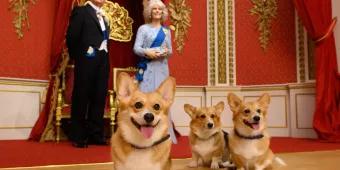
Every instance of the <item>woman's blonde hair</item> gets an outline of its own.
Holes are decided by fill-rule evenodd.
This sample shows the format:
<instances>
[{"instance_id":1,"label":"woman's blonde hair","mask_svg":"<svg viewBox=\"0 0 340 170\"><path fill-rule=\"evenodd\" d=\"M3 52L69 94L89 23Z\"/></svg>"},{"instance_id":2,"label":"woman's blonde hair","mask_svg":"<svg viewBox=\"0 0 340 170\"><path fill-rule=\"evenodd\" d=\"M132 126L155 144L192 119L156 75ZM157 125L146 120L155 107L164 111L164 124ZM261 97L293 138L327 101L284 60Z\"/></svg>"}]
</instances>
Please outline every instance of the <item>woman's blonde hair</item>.
<instances>
[{"instance_id":1,"label":"woman's blonde hair","mask_svg":"<svg viewBox=\"0 0 340 170\"><path fill-rule=\"evenodd\" d=\"M164 3L160 0L147 0L145 1L149 1L144 4L144 11L143 13L145 22L148 23L150 23L152 20L152 10L157 4L162 10L162 15L161 22L163 22L167 19L168 15L168 11Z\"/></svg>"}]
</instances>

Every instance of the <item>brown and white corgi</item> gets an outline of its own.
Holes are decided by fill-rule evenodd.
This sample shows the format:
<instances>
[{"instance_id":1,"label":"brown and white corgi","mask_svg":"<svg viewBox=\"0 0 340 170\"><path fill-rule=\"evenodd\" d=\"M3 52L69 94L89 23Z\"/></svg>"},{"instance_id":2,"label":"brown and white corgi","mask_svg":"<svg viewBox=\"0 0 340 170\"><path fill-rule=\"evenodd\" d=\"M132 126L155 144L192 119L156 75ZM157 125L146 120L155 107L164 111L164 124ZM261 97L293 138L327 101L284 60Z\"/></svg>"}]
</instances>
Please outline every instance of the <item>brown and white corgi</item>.
<instances>
[{"instance_id":1,"label":"brown and white corgi","mask_svg":"<svg viewBox=\"0 0 340 170\"><path fill-rule=\"evenodd\" d=\"M228 97L228 101L230 108L233 113L233 119L234 127L232 131L229 136L229 145L231 153L231 157L233 162L236 166L238 170L255 170L272 169L274 160L280 164L285 166L285 163L280 159L274 156L273 151L269 148L270 142L270 137L266 130L267 126L267 114L268 106L270 102L270 96L266 93L261 96L257 101L251 102L246 102L242 101L239 97L232 93L229 93Z\"/></svg>"},{"instance_id":2,"label":"brown and white corgi","mask_svg":"<svg viewBox=\"0 0 340 170\"><path fill-rule=\"evenodd\" d=\"M171 147L171 140L169 139L168 128L168 111L174 100L175 88L176 84L174 78L170 77L165 80L156 91L149 93L144 93L140 91L132 78L126 73L121 73L118 78L117 85L118 111L118 130L113 134L111 142L112 146L112 156L115 170L169 170L171 167L170 151Z\"/></svg>"},{"instance_id":3,"label":"brown and white corgi","mask_svg":"<svg viewBox=\"0 0 340 170\"><path fill-rule=\"evenodd\" d=\"M197 108L189 104L185 104L184 107L185 112L191 117L190 128L190 132L189 139L191 147L192 153L192 160L188 166L193 168L200 166L205 166L209 167L213 169L218 169L221 165L228 166L229 164L227 161L229 160L228 141L227 133L222 131L221 114L224 109L224 103L220 101L217 105L210 107Z\"/></svg>"}]
</instances>

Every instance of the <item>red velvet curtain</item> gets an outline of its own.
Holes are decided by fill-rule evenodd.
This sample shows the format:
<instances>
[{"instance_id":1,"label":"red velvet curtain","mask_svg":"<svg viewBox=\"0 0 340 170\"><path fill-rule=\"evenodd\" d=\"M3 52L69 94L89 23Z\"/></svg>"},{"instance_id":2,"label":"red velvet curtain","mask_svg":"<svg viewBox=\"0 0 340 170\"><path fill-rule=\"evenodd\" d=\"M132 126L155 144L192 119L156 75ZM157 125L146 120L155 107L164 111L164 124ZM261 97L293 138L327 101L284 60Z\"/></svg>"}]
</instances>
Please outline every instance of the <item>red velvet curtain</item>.
<instances>
[{"instance_id":1,"label":"red velvet curtain","mask_svg":"<svg viewBox=\"0 0 340 170\"><path fill-rule=\"evenodd\" d=\"M314 128L319 138L320 139L332 142L340 142L340 77L337 69L336 50L334 37L332 31L337 20L332 20L332 7L331 0L294 0L295 7L303 24L307 30L308 34L316 43L315 48L316 80L316 104L313 123Z\"/></svg>"},{"instance_id":2,"label":"red velvet curtain","mask_svg":"<svg viewBox=\"0 0 340 170\"><path fill-rule=\"evenodd\" d=\"M130 42L126 42L110 41L109 48L110 62L111 68L118 67L129 67L136 66L136 65L138 58L133 52L133 47L137 30L140 25L144 24L142 0L112 0L112 2L117 3L121 6L125 8L129 13L129 15L133 20L132 28L133 32L133 35ZM110 76L109 85L109 86L112 90L112 76Z\"/></svg>"},{"instance_id":3,"label":"red velvet curtain","mask_svg":"<svg viewBox=\"0 0 340 170\"><path fill-rule=\"evenodd\" d=\"M55 19L53 32L52 45L52 52L50 60L50 75L55 75L57 71L60 66L62 58L61 56L62 50L65 46L65 34L67 27L69 18L73 3L73 0L64 0L60 1L56 1L56 5L55 5L57 9L55 13ZM53 88L55 87L56 76L51 76L47 93L46 98L46 102L43 109L40 114L39 117L32 130L29 138L35 140L40 140L41 136L44 131L47 124L48 119L50 111L52 107L51 98L54 92Z\"/></svg>"}]
</instances>

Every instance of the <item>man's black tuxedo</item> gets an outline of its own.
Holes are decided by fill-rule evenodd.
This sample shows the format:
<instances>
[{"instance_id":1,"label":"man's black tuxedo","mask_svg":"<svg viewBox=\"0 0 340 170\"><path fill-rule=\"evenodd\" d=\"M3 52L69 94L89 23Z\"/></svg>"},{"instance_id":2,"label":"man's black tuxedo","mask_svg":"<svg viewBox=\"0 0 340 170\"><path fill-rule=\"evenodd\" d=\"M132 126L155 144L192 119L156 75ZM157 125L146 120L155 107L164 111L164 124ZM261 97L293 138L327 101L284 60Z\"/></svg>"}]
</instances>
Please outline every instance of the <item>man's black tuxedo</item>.
<instances>
[{"instance_id":1,"label":"man's black tuxedo","mask_svg":"<svg viewBox=\"0 0 340 170\"><path fill-rule=\"evenodd\" d=\"M71 133L69 137L73 142L86 144L87 140L92 140L96 141L104 139L104 124L103 117L107 92L109 71L109 62L108 53L103 50L99 51L99 48L104 39L104 34L101 28L94 8L88 4L84 6L74 8L71 15L66 37L66 41L70 57L74 60L75 65L74 72L74 83L72 95L71 120ZM94 49L95 55L90 57L86 55L90 46ZM107 24L105 23L107 34L108 36L109 30Z\"/></svg>"}]
</instances>

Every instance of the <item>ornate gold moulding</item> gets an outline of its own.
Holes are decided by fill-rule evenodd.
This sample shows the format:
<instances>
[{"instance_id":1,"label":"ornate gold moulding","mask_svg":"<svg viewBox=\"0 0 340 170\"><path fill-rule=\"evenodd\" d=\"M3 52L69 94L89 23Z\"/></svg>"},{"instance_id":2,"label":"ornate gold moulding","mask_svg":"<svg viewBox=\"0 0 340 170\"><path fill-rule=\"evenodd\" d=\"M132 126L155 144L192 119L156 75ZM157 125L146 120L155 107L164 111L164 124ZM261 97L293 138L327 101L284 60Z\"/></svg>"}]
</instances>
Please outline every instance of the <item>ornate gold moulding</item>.
<instances>
[{"instance_id":1,"label":"ornate gold moulding","mask_svg":"<svg viewBox=\"0 0 340 170\"><path fill-rule=\"evenodd\" d=\"M191 17L190 17L192 10L191 8L187 6L185 0L171 0L169 4L170 18L171 23L175 30L174 31L174 39L177 45L176 50L181 53L183 50L185 44L185 40L187 36L188 28L191 27Z\"/></svg>"},{"instance_id":2,"label":"ornate gold moulding","mask_svg":"<svg viewBox=\"0 0 340 170\"><path fill-rule=\"evenodd\" d=\"M28 7L30 3L33 4L37 1L33 0L9 0L9 10L10 10L15 13L15 16L13 20L14 27L17 34L18 38L19 39L23 38L24 35L23 30L25 27L29 30L30 26L28 15Z\"/></svg>"},{"instance_id":3,"label":"ornate gold moulding","mask_svg":"<svg viewBox=\"0 0 340 170\"><path fill-rule=\"evenodd\" d=\"M258 28L257 28L260 33L259 41L262 49L265 50L267 49L271 32L270 27L271 29L271 23L274 18L276 18L277 12L277 4L276 0L251 0L252 4L254 5L252 9L250 9L250 14L253 15L257 15L258 17L257 21Z\"/></svg>"},{"instance_id":4,"label":"ornate gold moulding","mask_svg":"<svg viewBox=\"0 0 340 170\"><path fill-rule=\"evenodd\" d=\"M113 40L123 42L130 42L133 34L132 29L133 20L129 15L128 11L123 7L122 7L117 3L112 2L107 0L103 6L104 7L102 7L105 13L105 17L109 23L110 29L110 36L109 38ZM87 0L81 0L77 3L80 5L84 5Z\"/></svg>"}]
</instances>

